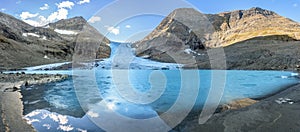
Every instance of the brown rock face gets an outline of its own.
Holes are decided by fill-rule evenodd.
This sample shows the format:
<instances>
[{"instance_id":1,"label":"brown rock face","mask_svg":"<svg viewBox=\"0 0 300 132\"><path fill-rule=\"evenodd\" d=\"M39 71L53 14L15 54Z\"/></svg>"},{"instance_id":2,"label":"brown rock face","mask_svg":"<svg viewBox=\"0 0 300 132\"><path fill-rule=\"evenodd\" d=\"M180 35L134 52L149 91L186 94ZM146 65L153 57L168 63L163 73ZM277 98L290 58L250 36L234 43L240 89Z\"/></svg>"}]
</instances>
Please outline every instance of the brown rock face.
<instances>
[{"instance_id":1,"label":"brown rock face","mask_svg":"<svg viewBox=\"0 0 300 132\"><path fill-rule=\"evenodd\" d=\"M256 37L266 36L279 35L286 35L294 39L300 40L299 32L300 30L300 25L292 20L285 18L271 11L266 10L259 8L252 8L248 10L237 10L237 11L221 13L216 15L208 15L208 17L212 22L215 27L221 27L216 29L215 36L220 40L220 44L209 45L209 47L213 47L226 46L239 42L244 41ZM219 16L219 19L212 19ZM220 21L217 23L214 21Z\"/></svg>"}]
</instances>

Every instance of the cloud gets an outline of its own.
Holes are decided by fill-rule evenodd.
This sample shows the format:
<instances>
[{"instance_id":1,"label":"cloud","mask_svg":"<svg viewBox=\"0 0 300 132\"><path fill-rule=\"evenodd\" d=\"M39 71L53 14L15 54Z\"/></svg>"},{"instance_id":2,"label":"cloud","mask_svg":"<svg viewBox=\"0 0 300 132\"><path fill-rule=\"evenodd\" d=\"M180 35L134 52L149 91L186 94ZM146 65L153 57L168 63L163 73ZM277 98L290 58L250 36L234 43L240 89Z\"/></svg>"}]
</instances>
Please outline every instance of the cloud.
<instances>
[{"instance_id":1,"label":"cloud","mask_svg":"<svg viewBox=\"0 0 300 132\"><path fill-rule=\"evenodd\" d=\"M63 1L62 3L56 4L58 9L56 10L58 11L53 12L47 17L37 14L39 13L33 14L32 14L28 12L22 12L20 15L21 19L25 22L33 26L38 27L47 25L49 23L55 22L55 21L63 19L67 19L68 18L69 10L70 8L71 10L74 5L74 3L69 1ZM45 3L43 7L40 7L41 10L48 8L49 8L49 5Z\"/></svg>"},{"instance_id":2,"label":"cloud","mask_svg":"<svg viewBox=\"0 0 300 132\"><path fill-rule=\"evenodd\" d=\"M41 15L38 16L38 13L34 14L29 14L31 13L24 12L20 15L21 19L22 20L27 23L33 26L37 27L44 26L49 23L56 21L56 20L67 19L68 12L69 11L63 8L57 11L50 14L51 15L47 17L47 18Z\"/></svg>"},{"instance_id":3,"label":"cloud","mask_svg":"<svg viewBox=\"0 0 300 132\"><path fill-rule=\"evenodd\" d=\"M67 19L68 14L68 10L64 8L60 8L59 10L58 8L58 11L51 13L47 20L50 22L54 22L56 20Z\"/></svg>"},{"instance_id":4,"label":"cloud","mask_svg":"<svg viewBox=\"0 0 300 132\"><path fill-rule=\"evenodd\" d=\"M20 15L21 19L25 20L26 19L37 17L39 14L38 13L34 14L32 14L28 12L22 12Z\"/></svg>"},{"instance_id":5,"label":"cloud","mask_svg":"<svg viewBox=\"0 0 300 132\"><path fill-rule=\"evenodd\" d=\"M131 28L131 25L127 25L124 27L128 28Z\"/></svg>"},{"instance_id":6,"label":"cloud","mask_svg":"<svg viewBox=\"0 0 300 132\"><path fill-rule=\"evenodd\" d=\"M69 1L64 1L58 4L56 4L59 9L63 8L67 8L72 9L72 8L74 5L74 3Z\"/></svg>"},{"instance_id":7,"label":"cloud","mask_svg":"<svg viewBox=\"0 0 300 132\"><path fill-rule=\"evenodd\" d=\"M90 23L95 23L101 21L101 17L96 16L92 16L88 21Z\"/></svg>"},{"instance_id":8,"label":"cloud","mask_svg":"<svg viewBox=\"0 0 300 132\"><path fill-rule=\"evenodd\" d=\"M15 3L17 4L21 4L23 2L20 0Z\"/></svg>"},{"instance_id":9,"label":"cloud","mask_svg":"<svg viewBox=\"0 0 300 132\"><path fill-rule=\"evenodd\" d=\"M87 130L82 129L78 128L76 129L80 132L87 132Z\"/></svg>"},{"instance_id":10,"label":"cloud","mask_svg":"<svg viewBox=\"0 0 300 132\"><path fill-rule=\"evenodd\" d=\"M3 12L7 10L5 8L1 8L2 13Z\"/></svg>"},{"instance_id":11,"label":"cloud","mask_svg":"<svg viewBox=\"0 0 300 132\"><path fill-rule=\"evenodd\" d=\"M99 116L99 114L95 112L91 111L88 111L87 114L88 115L93 118L98 118Z\"/></svg>"},{"instance_id":12,"label":"cloud","mask_svg":"<svg viewBox=\"0 0 300 132\"><path fill-rule=\"evenodd\" d=\"M28 24L33 26L38 27L46 25L46 23L39 22L38 20L22 20L27 23L28 23Z\"/></svg>"},{"instance_id":13,"label":"cloud","mask_svg":"<svg viewBox=\"0 0 300 132\"><path fill-rule=\"evenodd\" d=\"M49 5L48 4L44 4L41 8L40 6L40 10L48 10L49 9Z\"/></svg>"},{"instance_id":14,"label":"cloud","mask_svg":"<svg viewBox=\"0 0 300 132\"><path fill-rule=\"evenodd\" d=\"M70 125L66 126L62 125L59 125L58 129L65 131L68 131L66 132L71 131L75 128Z\"/></svg>"},{"instance_id":15,"label":"cloud","mask_svg":"<svg viewBox=\"0 0 300 132\"><path fill-rule=\"evenodd\" d=\"M292 5L294 6L292 7L298 7L298 4L296 3Z\"/></svg>"},{"instance_id":16,"label":"cloud","mask_svg":"<svg viewBox=\"0 0 300 132\"><path fill-rule=\"evenodd\" d=\"M107 31L110 31L108 32L113 33L115 35L121 34L120 33L119 27L107 26L106 25Z\"/></svg>"},{"instance_id":17,"label":"cloud","mask_svg":"<svg viewBox=\"0 0 300 132\"><path fill-rule=\"evenodd\" d=\"M76 3L80 5L86 3L90 3L90 0L82 0Z\"/></svg>"}]
</instances>

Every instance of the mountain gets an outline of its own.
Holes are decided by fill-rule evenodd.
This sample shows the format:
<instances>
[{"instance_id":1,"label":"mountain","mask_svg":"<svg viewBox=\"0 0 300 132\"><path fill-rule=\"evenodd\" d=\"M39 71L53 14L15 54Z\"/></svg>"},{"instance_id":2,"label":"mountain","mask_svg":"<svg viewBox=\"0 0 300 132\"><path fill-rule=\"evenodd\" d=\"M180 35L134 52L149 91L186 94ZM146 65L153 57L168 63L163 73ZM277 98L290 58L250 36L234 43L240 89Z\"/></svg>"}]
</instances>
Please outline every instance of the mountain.
<instances>
[{"instance_id":1,"label":"mountain","mask_svg":"<svg viewBox=\"0 0 300 132\"><path fill-rule=\"evenodd\" d=\"M134 43L132 46L136 49L136 54L139 56L147 57L151 59L166 62L175 62L185 64L186 67L211 68L209 55L208 51L224 49L227 65L227 69L294 69L298 66L299 53L295 50L299 50L298 40L300 40L300 24L290 19L281 16L272 11L267 10L256 7L246 10L238 10L229 12L225 12L217 14L202 14L196 10L191 8L184 8L176 9L171 13L161 22L157 28L142 40ZM263 57L268 53L272 53L272 56ZM282 46L284 46L290 50L284 50ZM288 57L290 60L286 61L284 57ZM280 61L273 65L272 65L275 61ZM254 62L261 62L264 64L259 64ZM293 55L289 54L291 53L296 53ZM295 47L292 49L289 47Z\"/></svg>"},{"instance_id":2,"label":"mountain","mask_svg":"<svg viewBox=\"0 0 300 132\"><path fill-rule=\"evenodd\" d=\"M100 59L109 57L110 53L110 49L109 45L110 41L97 31L96 29L89 25L85 19L81 17L76 17L69 19L61 20L57 22L49 24L43 27L34 27L28 24L9 15L0 12L0 69L15 69L30 66L52 63L56 62L71 61L75 55L80 56L90 55L90 58L85 57L82 59L91 59L96 57Z\"/></svg>"},{"instance_id":3,"label":"mountain","mask_svg":"<svg viewBox=\"0 0 300 132\"><path fill-rule=\"evenodd\" d=\"M293 21L287 18L283 17L279 15L274 12L255 7L248 10L237 10L237 11L221 13L216 15L208 15L208 19L212 22L214 27L216 27L216 35L220 41L221 46L227 46L239 42L249 39L261 36L265 36L284 35L287 37L283 38L277 38L283 40L300 40L300 27L299 23ZM214 45L210 45L208 46L213 47Z\"/></svg>"}]
</instances>

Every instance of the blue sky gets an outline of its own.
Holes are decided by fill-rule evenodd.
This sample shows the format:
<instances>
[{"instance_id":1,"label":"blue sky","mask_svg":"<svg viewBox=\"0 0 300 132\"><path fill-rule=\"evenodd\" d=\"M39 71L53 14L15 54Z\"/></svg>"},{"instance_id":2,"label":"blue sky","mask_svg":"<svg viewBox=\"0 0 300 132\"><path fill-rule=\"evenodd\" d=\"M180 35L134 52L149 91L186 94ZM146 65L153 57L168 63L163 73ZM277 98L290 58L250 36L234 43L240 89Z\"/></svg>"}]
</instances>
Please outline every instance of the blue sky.
<instances>
[{"instance_id":1,"label":"blue sky","mask_svg":"<svg viewBox=\"0 0 300 132\"><path fill-rule=\"evenodd\" d=\"M259 7L273 11L285 17L290 18L300 23L300 0L209 0L211 1L203 0L122 0L118 1L108 0L1 0L0 8L1 12L7 13L32 25L39 26L62 19L70 18L76 16L82 16L86 19L103 34L104 34L110 39L114 41L134 41L142 38L154 29L161 21L167 15L174 9L182 7L191 7L196 8L203 13L216 13L241 9L248 9L252 7Z\"/></svg>"}]
</instances>

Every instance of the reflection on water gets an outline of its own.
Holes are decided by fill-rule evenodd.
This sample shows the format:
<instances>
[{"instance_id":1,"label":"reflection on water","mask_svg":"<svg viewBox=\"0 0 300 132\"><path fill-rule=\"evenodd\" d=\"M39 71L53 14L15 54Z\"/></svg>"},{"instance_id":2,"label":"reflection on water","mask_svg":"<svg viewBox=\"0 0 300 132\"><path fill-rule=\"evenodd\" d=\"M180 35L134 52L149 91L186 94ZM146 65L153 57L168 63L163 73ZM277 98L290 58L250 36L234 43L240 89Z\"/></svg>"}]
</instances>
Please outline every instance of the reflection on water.
<instances>
[{"instance_id":1,"label":"reflection on water","mask_svg":"<svg viewBox=\"0 0 300 132\"><path fill-rule=\"evenodd\" d=\"M67 80L62 82L56 83L52 83L44 85L35 85L28 87L22 89L22 93L23 97L22 99L24 104L24 115L26 115L33 111L37 109L42 109L47 110L65 115L69 115L75 117L81 117L85 114L81 107L80 106L78 101L73 87L72 86L72 80Z\"/></svg>"},{"instance_id":2,"label":"reflection on water","mask_svg":"<svg viewBox=\"0 0 300 132\"><path fill-rule=\"evenodd\" d=\"M84 116L80 118L77 118L70 116L63 115L45 110L36 110L28 114L24 117L27 122L31 124L35 127L35 129L42 132L55 131L77 131L81 132L94 131L104 131L97 126L90 120L90 116L91 118L95 117L92 113L88 113Z\"/></svg>"}]
</instances>

